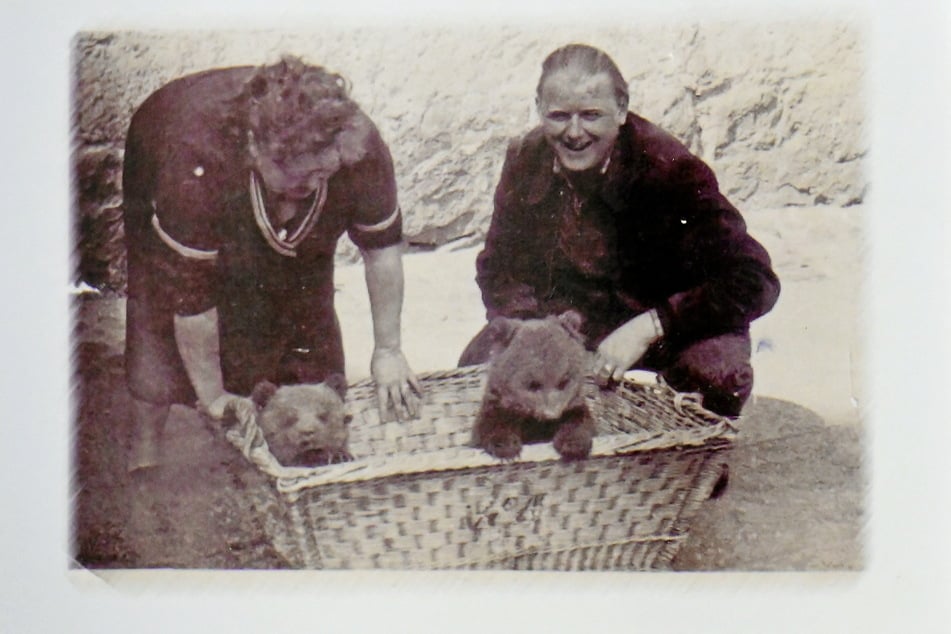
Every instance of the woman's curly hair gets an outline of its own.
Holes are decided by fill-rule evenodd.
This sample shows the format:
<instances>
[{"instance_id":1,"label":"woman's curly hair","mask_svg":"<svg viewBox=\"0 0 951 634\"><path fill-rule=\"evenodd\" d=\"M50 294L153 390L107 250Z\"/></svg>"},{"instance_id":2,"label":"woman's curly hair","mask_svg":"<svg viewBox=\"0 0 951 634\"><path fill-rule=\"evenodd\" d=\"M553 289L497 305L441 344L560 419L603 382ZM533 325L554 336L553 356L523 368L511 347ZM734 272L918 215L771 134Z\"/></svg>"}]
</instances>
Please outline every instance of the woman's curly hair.
<instances>
[{"instance_id":1,"label":"woman's curly hair","mask_svg":"<svg viewBox=\"0 0 951 634\"><path fill-rule=\"evenodd\" d=\"M308 65L296 56L285 56L276 64L261 67L246 84L242 100L247 109L245 113L247 130L252 133L257 145L277 161L308 152L318 152L333 143L338 132L348 125L358 108L349 95L350 85L341 75L329 72L322 67Z\"/></svg>"}]
</instances>

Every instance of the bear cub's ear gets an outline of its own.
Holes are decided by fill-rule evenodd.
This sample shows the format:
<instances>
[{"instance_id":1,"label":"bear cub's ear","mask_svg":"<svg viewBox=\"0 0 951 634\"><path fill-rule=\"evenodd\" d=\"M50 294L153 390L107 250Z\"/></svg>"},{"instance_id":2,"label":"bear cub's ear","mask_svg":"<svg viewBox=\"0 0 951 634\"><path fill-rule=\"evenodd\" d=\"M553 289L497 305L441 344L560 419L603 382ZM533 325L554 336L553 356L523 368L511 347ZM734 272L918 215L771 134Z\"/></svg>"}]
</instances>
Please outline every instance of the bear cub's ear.
<instances>
[{"instance_id":1,"label":"bear cub's ear","mask_svg":"<svg viewBox=\"0 0 951 634\"><path fill-rule=\"evenodd\" d=\"M576 339L582 339L581 331L584 320L583 316L575 310L569 309L556 317L557 321L563 327Z\"/></svg>"},{"instance_id":2,"label":"bear cub's ear","mask_svg":"<svg viewBox=\"0 0 951 634\"><path fill-rule=\"evenodd\" d=\"M491 343L490 347L489 358L493 356L508 347L523 322L519 319L500 316L492 319L489 323L486 330Z\"/></svg>"},{"instance_id":3,"label":"bear cub's ear","mask_svg":"<svg viewBox=\"0 0 951 634\"><path fill-rule=\"evenodd\" d=\"M251 396L251 399L257 407L261 408L265 407L277 391L277 386L269 381L264 380L257 383L253 389Z\"/></svg>"},{"instance_id":4,"label":"bear cub's ear","mask_svg":"<svg viewBox=\"0 0 951 634\"><path fill-rule=\"evenodd\" d=\"M325 378L324 383L326 385L335 391L340 396L341 400L345 399L348 387L346 379L341 373L333 373Z\"/></svg>"}]
</instances>

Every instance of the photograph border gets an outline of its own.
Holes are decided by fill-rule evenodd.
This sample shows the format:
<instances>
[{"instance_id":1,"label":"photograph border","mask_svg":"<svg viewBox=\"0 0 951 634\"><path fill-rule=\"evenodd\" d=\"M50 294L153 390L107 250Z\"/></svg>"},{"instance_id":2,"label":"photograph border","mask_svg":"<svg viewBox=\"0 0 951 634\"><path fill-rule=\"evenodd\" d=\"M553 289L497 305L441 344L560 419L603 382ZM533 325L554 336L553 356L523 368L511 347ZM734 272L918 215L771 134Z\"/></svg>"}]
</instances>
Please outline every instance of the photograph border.
<instances>
[{"instance_id":1,"label":"photograph border","mask_svg":"<svg viewBox=\"0 0 951 634\"><path fill-rule=\"evenodd\" d=\"M390 631L475 631L487 628L575 630L593 622L679 630L689 623L706 631L830 631L939 631L947 626L949 508L944 502L951 478L944 467L949 435L940 398L947 391L949 346L944 322L949 304L947 194L944 190L948 164L948 13L942 3L924 3L913 13L897 2L879 2L867 11L871 26L872 156L865 341L872 353L867 367L870 483L867 569L860 573L686 573L619 576L481 573L465 578L443 573L230 573L153 571L120 573L67 572L70 422L68 283L70 240L66 221L50 235L49 220L69 209L69 40L77 29L173 25L177 19L170 8L113 7L107 1L70 9L39 3L14 6L4 45L7 59L33 61L16 65L8 80L22 100L7 99L3 118L13 122L13 150L6 159L11 196L3 230L6 236L46 236L38 248L34 240L7 240L7 294L27 302L6 313L8 359L17 360L4 386L13 438L3 448L6 505L14 520L0 532L5 565L0 622L14 631L42 631L53 625L75 631L163 631L173 619L182 631L227 626L235 631L330 624L360 628L369 619ZM418 7L420 19L500 19L502 3L483 3L467 18L440 15L431 5ZM230 6L226 27L260 19L260 7ZM297 3L284 11L272 5L267 20L290 20L305 9ZM569 3L547 4L512 17L577 8ZM375 19L413 19L410 11L397 15L367 4ZM215 20L214 9L193 7L196 22ZM685 2L664 9L688 11L698 20L698 3ZM862 12L858 3L833 3L838 10ZM829 12L828 1L796 9ZM760 12L734 2L722 11ZM773 11L792 11L791 3L777 3ZM619 3L605 3L605 11L620 10ZM41 607L53 601L55 612Z\"/></svg>"}]
</instances>

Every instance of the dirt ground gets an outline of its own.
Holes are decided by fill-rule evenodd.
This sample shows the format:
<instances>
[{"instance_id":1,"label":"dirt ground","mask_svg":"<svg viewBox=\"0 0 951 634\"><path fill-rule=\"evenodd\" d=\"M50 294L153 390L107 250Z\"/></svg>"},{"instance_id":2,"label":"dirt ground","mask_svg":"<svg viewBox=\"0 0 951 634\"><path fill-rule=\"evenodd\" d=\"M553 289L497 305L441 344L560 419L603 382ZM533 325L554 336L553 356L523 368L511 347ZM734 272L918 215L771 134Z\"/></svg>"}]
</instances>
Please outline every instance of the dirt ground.
<instances>
[{"instance_id":1,"label":"dirt ground","mask_svg":"<svg viewBox=\"0 0 951 634\"><path fill-rule=\"evenodd\" d=\"M690 535L672 565L679 570L855 570L863 568L862 538L865 485L862 432L854 404L853 369L839 362L843 356L855 363L848 337L841 349L828 347L850 328L847 307L854 291L854 258L858 252L855 212L834 218L815 211L807 228L772 215L750 223L773 255L788 301L754 330L757 396L748 404L739 423L740 434L730 456L731 482L724 495L706 502L692 524ZM288 567L269 542L260 508L275 494L268 481L190 408L174 407L167 429L164 467L150 473L130 476L124 470L130 399L123 382L124 301L87 294L75 297L75 429L73 535L75 565L92 569L151 568L271 569ZM482 317L474 284L448 283L446 277L471 282L472 248L406 256L407 295L404 313L404 347L417 372L451 367L467 336L476 331ZM362 329L369 326L359 265L342 268L337 274L338 300L351 381L365 375L368 339ZM792 300L809 296L837 318L821 326L808 321L816 305L807 310ZM818 370L824 380L802 381L803 367ZM838 243L814 239L824 233L838 236ZM811 326L811 336L805 343L798 335Z\"/></svg>"}]
</instances>

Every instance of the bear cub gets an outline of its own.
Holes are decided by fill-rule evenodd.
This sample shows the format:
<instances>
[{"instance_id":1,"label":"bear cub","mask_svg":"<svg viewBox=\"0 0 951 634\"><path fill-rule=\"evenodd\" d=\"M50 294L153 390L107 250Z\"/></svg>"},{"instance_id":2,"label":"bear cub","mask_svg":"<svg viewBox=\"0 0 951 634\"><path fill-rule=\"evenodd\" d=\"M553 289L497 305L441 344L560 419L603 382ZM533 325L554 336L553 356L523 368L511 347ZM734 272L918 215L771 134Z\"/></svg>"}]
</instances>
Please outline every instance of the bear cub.
<instances>
[{"instance_id":1,"label":"bear cub","mask_svg":"<svg viewBox=\"0 0 951 634\"><path fill-rule=\"evenodd\" d=\"M257 422L274 457L284 466L298 466L313 467L353 460L348 450L348 426L352 417L345 413L344 403L347 387L346 379L341 374L332 374L323 383L286 385L279 387L268 381L258 382L250 396L257 408Z\"/></svg>"},{"instance_id":2,"label":"bear cub","mask_svg":"<svg viewBox=\"0 0 951 634\"><path fill-rule=\"evenodd\" d=\"M560 315L537 319L493 318L486 329L491 342L484 398L473 431L472 443L496 458L511 460L520 454L523 443L553 441L553 446L564 460L585 459L590 453L595 432L595 423L586 405L583 393L588 357L580 331L582 317L572 310Z\"/></svg>"}]
</instances>

